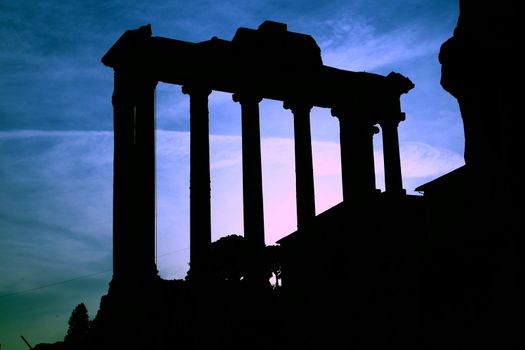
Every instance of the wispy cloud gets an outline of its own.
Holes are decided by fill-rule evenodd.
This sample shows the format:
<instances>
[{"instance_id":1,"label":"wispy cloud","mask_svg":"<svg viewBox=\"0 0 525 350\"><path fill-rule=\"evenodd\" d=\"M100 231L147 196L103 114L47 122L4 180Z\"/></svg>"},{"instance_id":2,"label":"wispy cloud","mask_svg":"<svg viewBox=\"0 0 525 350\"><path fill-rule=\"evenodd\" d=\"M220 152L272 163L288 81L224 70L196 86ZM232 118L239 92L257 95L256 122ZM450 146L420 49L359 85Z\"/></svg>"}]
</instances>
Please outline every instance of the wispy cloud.
<instances>
[{"instance_id":1,"label":"wispy cloud","mask_svg":"<svg viewBox=\"0 0 525 350\"><path fill-rule=\"evenodd\" d=\"M0 140L12 140L34 138L48 138L53 137L57 138L62 137L84 138L101 137L113 137L113 132L103 130L99 131L89 130L91 131L75 130L36 130L28 129L26 130L0 131Z\"/></svg>"},{"instance_id":2,"label":"wispy cloud","mask_svg":"<svg viewBox=\"0 0 525 350\"><path fill-rule=\"evenodd\" d=\"M33 266L32 275L12 274L2 283L23 283L40 280L40 276L54 275L53 270L59 274L75 271L90 271L101 268L110 261L111 250L107 238L111 231L111 202L112 134L103 132L45 132L28 130L16 132L0 132L0 159L3 165L0 175L0 211L3 215L0 219L2 221L0 238L2 242L4 266L15 268L25 265Z\"/></svg>"},{"instance_id":3,"label":"wispy cloud","mask_svg":"<svg viewBox=\"0 0 525 350\"><path fill-rule=\"evenodd\" d=\"M439 14L440 20L446 16L441 10L456 0L426 2L338 1L320 3L299 1L237 1L148 2L147 6L122 0L61 2L56 0L33 1L19 0L0 4L0 62L3 68L0 77L0 130L0 139L0 293L16 291L111 268L112 164L112 114L111 109L112 69L102 66L100 58L125 30L151 23L155 35L191 41L207 40L215 35L230 41L239 26L255 28L267 18L288 23L290 31L312 34L322 48L325 64L345 69L382 72L433 54L452 29L441 26L431 34L420 24ZM157 128L157 210L158 261L162 277L182 278L187 270L189 235L189 172L188 97L181 94L178 86L158 89ZM19 343L19 329L27 329L26 336L34 342L53 342L63 337L70 311L79 301L86 301L93 316L112 276L108 273L0 301L0 337L5 348ZM211 149L213 239L229 233L242 233L242 192L240 110L228 94L213 93L210 98ZM295 229L295 191L291 127L293 120L288 111L282 111L282 105L263 102L261 108L264 190L267 244ZM329 111L313 108L312 116L313 145L317 211L323 211L341 200L341 184L337 121L329 116ZM440 175L460 162L460 157L449 151L442 139L428 139L419 128L408 139L424 141L413 143L403 142L401 149L405 187L410 191L412 184ZM419 14L392 16L393 8L417 11L431 3L435 7L423 21L410 21ZM420 110L436 104L435 93L429 90L423 107L414 104L410 115L428 117ZM376 152L378 180L381 176L381 154ZM412 78L413 71L401 71ZM451 135L447 131L433 135Z\"/></svg>"},{"instance_id":4,"label":"wispy cloud","mask_svg":"<svg viewBox=\"0 0 525 350\"><path fill-rule=\"evenodd\" d=\"M295 190L294 139L270 137L261 140L263 181L267 243L273 242L295 229ZM242 233L242 148L240 136L220 135L212 135L210 139L211 149L213 221L215 237L231 233ZM462 156L450 150L416 142L401 143L400 149L403 175L407 191L412 194L414 189L422 181L445 174L463 164ZM317 211L321 212L336 204L342 200L340 146L338 142L322 141L312 141ZM187 163L189 157L189 134L185 132L161 131L159 135L159 157L169 162L177 157L183 157ZM383 174L384 174L382 150L377 147L375 154L376 172L378 187L384 188ZM186 186L189 176L189 168L180 164L176 166L169 166L164 170L168 173L184 173L183 185L179 190L189 193ZM188 205L185 194L184 205ZM170 176L169 180L172 184L174 179ZM174 191L171 196L177 196Z\"/></svg>"},{"instance_id":5,"label":"wispy cloud","mask_svg":"<svg viewBox=\"0 0 525 350\"><path fill-rule=\"evenodd\" d=\"M0 199L3 215L2 235L3 247L12 247L13 251L7 251L1 256L20 262L17 251L24 249L28 266L38 260L42 269L48 260L50 269L60 266L52 262L75 260L79 264L86 264L92 268L101 267L95 260L101 259L107 262L110 256L112 172L112 132L60 131L27 131L0 132L1 153L0 158L4 165L0 178L3 191ZM189 134L185 132L164 131L157 132L158 211L161 215L159 229L166 239L173 241L173 246L165 247L168 251L187 247L189 176ZM295 181L293 140L286 138L263 138L262 143L266 219L269 240L274 241L295 228ZM239 136L211 135L212 195L216 235L222 235L241 230L242 214L241 140ZM405 179L418 179L441 175L463 164L463 158L456 153L421 143L414 142L401 144L402 170ZM318 209L336 204L341 198L340 171L340 148L337 142L313 141L314 168L317 190ZM376 150L376 175L381 178L383 171L381 150ZM174 227L187 233L178 233L175 240L172 231ZM46 256L46 252L54 249L61 253ZM17 241L9 241L12 234L17 234Z\"/></svg>"},{"instance_id":6,"label":"wispy cloud","mask_svg":"<svg viewBox=\"0 0 525 350\"><path fill-rule=\"evenodd\" d=\"M330 32L327 39L320 41L319 44L323 51L323 61L327 65L354 71L375 71L381 68L399 65L404 62L423 56L436 53L441 43L439 39L435 40L421 35L422 29L416 25L398 27L386 32L381 32L369 23L350 18L342 18L335 20L330 20L324 23Z\"/></svg>"},{"instance_id":7,"label":"wispy cloud","mask_svg":"<svg viewBox=\"0 0 525 350\"><path fill-rule=\"evenodd\" d=\"M70 280L83 275L111 270L111 200L112 132L78 132L24 130L12 132L0 132L0 189L0 295L11 294L0 299L0 335L3 344L18 343L21 328L25 330L23 334L34 343L44 341L53 342L63 337L68 317L74 306L80 302L86 302L93 317L98 307L101 295L106 292L112 271L84 279ZM72 280L59 285L53 283ZM41 289L33 289L49 285ZM11 340L15 335L18 339Z\"/></svg>"},{"instance_id":8,"label":"wispy cloud","mask_svg":"<svg viewBox=\"0 0 525 350\"><path fill-rule=\"evenodd\" d=\"M416 142L409 143L405 143L401 145L401 159L404 177L416 178L436 176L442 175L463 165L464 165L464 160L462 155L447 149L434 147L427 144Z\"/></svg>"}]
</instances>

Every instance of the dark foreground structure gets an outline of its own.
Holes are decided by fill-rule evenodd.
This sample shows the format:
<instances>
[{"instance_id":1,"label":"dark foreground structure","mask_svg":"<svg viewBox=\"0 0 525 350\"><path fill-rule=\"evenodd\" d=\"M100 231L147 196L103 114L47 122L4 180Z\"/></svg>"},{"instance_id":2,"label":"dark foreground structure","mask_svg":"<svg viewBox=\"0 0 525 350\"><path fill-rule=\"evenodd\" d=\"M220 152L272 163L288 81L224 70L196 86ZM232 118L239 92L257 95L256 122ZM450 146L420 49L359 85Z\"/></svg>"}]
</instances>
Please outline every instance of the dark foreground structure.
<instances>
[{"instance_id":1,"label":"dark foreground structure","mask_svg":"<svg viewBox=\"0 0 525 350\"><path fill-rule=\"evenodd\" d=\"M453 37L441 47L442 86L458 99L465 128L465 166L418 188L425 196L406 195L402 182L397 127L405 118L399 98L414 87L409 79L395 72L385 76L370 73L345 71L324 65L316 41L310 36L288 31L286 24L266 21L256 29L239 28L231 42L216 38L198 44L153 36L149 26L127 31L101 60L116 72L113 98L115 134L114 185L114 275L107 295L103 297L87 343L81 346L93 349L366 349L389 348L422 349L462 349L483 346L506 349L524 346L523 196L519 161L525 149L521 135L524 120L516 85L522 77L487 67L519 66L515 46L518 41L515 3L501 0L498 5L461 1L461 14ZM180 85L189 98L191 143L190 180L190 268L186 280L160 280L155 265L155 127L154 90L158 81ZM241 279L218 273L211 249L208 96L213 91L229 92L240 105L242 133L245 268ZM272 288L268 280L267 249L264 242L263 204L258 103L264 98L281 101L294 117L298 230L278 241L278 262L282 287ZM313 106L328 108L340 122L343 201L320 215L315 215L309 112ZM373 136L380 131L382 135L386 191L376 190L373 151Z\"/></svg>"}]
</instances>

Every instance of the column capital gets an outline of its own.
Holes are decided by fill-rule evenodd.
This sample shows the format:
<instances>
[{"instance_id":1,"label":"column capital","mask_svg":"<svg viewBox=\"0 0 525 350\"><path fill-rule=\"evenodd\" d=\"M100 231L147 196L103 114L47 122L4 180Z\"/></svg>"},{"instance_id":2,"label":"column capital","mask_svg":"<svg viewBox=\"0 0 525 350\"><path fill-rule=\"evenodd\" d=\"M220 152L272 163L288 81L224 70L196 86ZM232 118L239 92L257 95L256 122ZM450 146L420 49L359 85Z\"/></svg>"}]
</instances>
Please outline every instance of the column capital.
<instances>
[{"instance_id":1,"label":"column capital","mask_svg":"<svg viewBox=\"0 0 525 350\"><path fill-rule=\"evenodd\" d=\"M313 105L309 103L291 99L292 100L284 100L283 103L283 108L286 109L290 109L294 114L297 112L310 112L310 111L313 107Z\"/></svg>"},{"instance_id":2,"label":"column capital","mask_svg":"<svg viewBox=\"0 0 525 350\"><path fill-rule=\"evenodd\" d=\"M140 74L135 74L134 72L125 70L114 70L114 89L112 99L113 105L126 102L131 103L141 96L143 96L156 88L158 81L146 75Z\"/></svg>"},{"instance_id":3,"label":"column capital","mask_svg":"<svg viewBox=\"0 0 525 350\"><path fill-rule=\"evenodd\" d=\"M234 102L239 102L240 104L252 102L255 103L260 103L263 99L255 94L248 92L237 92L239 93L235 93L231 96Z\"/></svg>"},{"instance_id":4,"label":"column capital","mask_svg":"<svg viewBox=\"0 0 525 350\"><path fill-rule=\"evenodd\" d=\"M390 113L387 115L382 116L384 117L379 118L378 123L382 126L386 125L390 125L397 126L400 122L405 120L407 115L403 112L397 112L395 113Z\"/></svg>"},{"instance_id":5,"label":"column capital","mask_svg":"<svg viewBox=\"0 0 525 350\"><path fill-rule=\"evenodd\" d=\"M377 123L377 118L369 111L364 110L357 108L353 108L345 106L335 106L331 108L331 115L341 120L351 120L356 123L360 122L364 124L372 124L372 125Z\"/></svg>"},{"instance_id":6,"label":"column capital","mask_svg":"<svg viewBox=\"0 0 525 350\"><path fill-rule=\"evenodd\" d=\"M210 95L212 91L211 89L200 86L190 85L183 85L181 90L183 94L187 94L190 95L195 94L199 94L206 95L206 96Z\"/></svg>"},{"instance_id":7,"label":"column capital","mask_svg":"<svg viewBox=\"0 0 525 350\"><path fill-rule=\"evenodd\" d=\"M332 116L338 118L338 119L342 117L343 115L348 113L348 110L344 109L340 107L332 107L330 111Z\"/></svg>"},{"instance_id":8,"label":"column capital","mask_svg":"<svg viewBox=\"0 0 525 350\"><path fill-rule=\"evenodd\" d=\"M379 128L376 126L377 122L375 118L369 113L365 112L354 111L350 109L346 108L336 107L331 108L331 116L338 118L341 125L346 125L354 127L357 127L362 130L370 130L371 135L379 133Z\"/></svg>"},{"instance_id":9,"label":"column capital","mask_svg":"<svg viewBox=\"0 0 525 350\"><path fill-rule=\"evenodd\" d=\"M119 79L127 84L131 84L137 86L148 88L155 88L158 83L157 79L153 78L151 73L146 71L137 71L132 69L118 68L114 68L114 79Z\"/></svg>"}]
</instances>

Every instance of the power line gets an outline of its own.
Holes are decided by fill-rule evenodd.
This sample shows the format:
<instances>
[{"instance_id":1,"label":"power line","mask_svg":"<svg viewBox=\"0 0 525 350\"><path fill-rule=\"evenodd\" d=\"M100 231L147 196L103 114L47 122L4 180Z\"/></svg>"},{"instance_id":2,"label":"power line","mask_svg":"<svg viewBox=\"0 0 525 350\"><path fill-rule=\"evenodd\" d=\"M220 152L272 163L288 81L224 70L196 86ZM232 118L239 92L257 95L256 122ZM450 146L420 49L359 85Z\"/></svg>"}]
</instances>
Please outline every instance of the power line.
<instances>
[{"instance_id":1,"label":"power line","mask_svg":"<svg viewBox=\"0 0 525 350\"><path fill-rule=\"evenodd\" d=\"M63 284L71 282L82 279L91 277L112 271L112 269L108 269L108 270L98 272L69 279L43 285L40 286L27 289L0 295L0 298L2 298L21 294L38 290Z\"/></svg>"},{"instance_id":2,"label":"power line","mask_svg":"<svg viewBox=\"0 0 525 350\"><path fill-rule=\"evenodd\" d=\"M107 270L101 271L89 274L76 277L69 279L51 283L27 289L0 295L0 298L8 297L26 293L35 291L67 283L79 280L96 276L102 274L107 273L112 271L112 268ZM187 247L162 254L157 256L158 258L173 254L189 249L189 247Z\"/></svg>"},{"instance_id":3,"label":"power line","mask_svg":"<svg viewBox=\"0 0 525 350\"><path fill-rule=\"evenodd\" d=\"M182 248L177 250L171 251L157 256L157 258L163 257L169 255L180 252L186 250L187 250L190 248L188 247L184 248Z\"/></svg>"}]
</instances>

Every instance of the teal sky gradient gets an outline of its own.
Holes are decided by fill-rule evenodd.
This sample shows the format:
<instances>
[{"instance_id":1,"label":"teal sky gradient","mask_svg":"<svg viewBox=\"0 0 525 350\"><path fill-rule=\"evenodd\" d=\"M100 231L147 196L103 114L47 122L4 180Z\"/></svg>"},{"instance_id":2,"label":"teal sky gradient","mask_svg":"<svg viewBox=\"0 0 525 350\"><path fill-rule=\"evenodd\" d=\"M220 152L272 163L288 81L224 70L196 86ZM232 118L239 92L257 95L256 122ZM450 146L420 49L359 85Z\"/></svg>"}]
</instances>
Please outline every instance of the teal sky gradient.
<instances>
[{"instance_id":1,"label":"teal sky gradient","mask_svg":"<svg viewBox=\"0 0 525 350\"><path fill-rule=\"evenodd\" d=\"M124 31L151 23L154 35L195 42L209 40L213 35L230 41L239 27L257 28L265 19L287 23L289 31L311 34L321 48L324 64L343 69L384 74L395 71L409 77L416 87L402 98L402 107L408 118L399 127L404 185L410 194L414 188L463 164L463 132L457 102L439 86L440 66L437 58L441 43L451 36L458 17L457 0L409 0L305 1L299 0L151 1L145 2L117 0L106 1L8 0L0 3L0 185L0 342L2 350L21 350L27 348L20 338L22 334L33 344L63 340L70 313L78 303L84 302L93 318L111 279L112 257L112 191L113 121L111 101L114 73L99 60ZM164 279L185 278L189 254L189 101L178 86L159 84L157 90L157 253L159 272ZM242 203L240 109L229 94L213 92L210 99L213 240L231 233L242 234ZM266 243L270 244L296 229L292 115L279 102L266 100L261 103L261 122ZM311 115L317 213L322 212L341 201L341 190L338 123L329 110L314 108ZM382 188L381 138L376 136L376 169L378 186Z\"/></svg>"}]
</instances>

